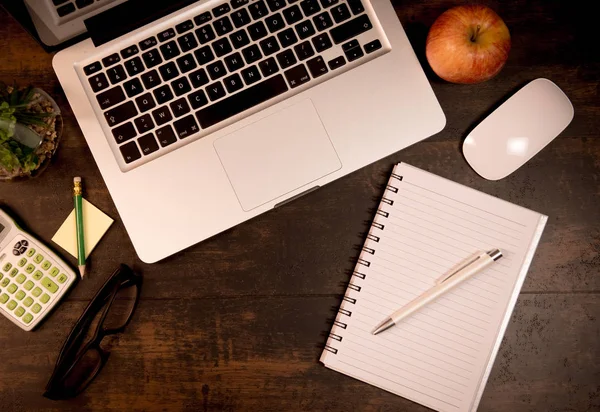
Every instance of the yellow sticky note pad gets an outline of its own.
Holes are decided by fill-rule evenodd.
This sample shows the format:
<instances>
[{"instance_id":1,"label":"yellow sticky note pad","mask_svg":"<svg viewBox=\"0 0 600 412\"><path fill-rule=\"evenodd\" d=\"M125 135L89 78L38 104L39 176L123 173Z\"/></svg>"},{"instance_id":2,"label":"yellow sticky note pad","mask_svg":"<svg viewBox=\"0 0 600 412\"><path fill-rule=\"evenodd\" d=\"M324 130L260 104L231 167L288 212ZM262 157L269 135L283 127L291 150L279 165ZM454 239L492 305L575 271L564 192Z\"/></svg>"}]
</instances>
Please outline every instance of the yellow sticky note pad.
<instances>
[{"instance_id":1,"label":"yellow sticky note pad","mask_svg":"<svg viewBox=\"0 0 600 412\"><path fill-rule=\"evenodd\" d=\"M84 225L84 235L86 255L86 259L104 234L113 222L113 220L85 199L82 199L82 210ZM75 210L73 210L51 240L56 243L76 258L77 258L77 244L76 225Z\"/></svg>"}]
</instances>

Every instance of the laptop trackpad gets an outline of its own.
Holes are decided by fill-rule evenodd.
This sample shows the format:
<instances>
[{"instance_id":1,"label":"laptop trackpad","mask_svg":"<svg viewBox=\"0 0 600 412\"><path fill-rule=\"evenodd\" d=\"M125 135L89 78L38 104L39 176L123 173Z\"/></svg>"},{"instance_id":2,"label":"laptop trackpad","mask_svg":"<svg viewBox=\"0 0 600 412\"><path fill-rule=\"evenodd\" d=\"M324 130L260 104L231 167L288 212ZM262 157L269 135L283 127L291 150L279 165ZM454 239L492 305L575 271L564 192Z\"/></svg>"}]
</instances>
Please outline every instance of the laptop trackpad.
<instances>
[{"instance_id":1,"label":"laptop trackpad","mask_svg":"<svg viewBox=\"0 0 600 412\"><path fill-rule=\"evenodd\" d=\"M266 203L282 197L291 192L341 168L341 163L315 108L310 100L305 100L216 140L214 146L243 209L247 211Z\"/></svg>"}]
</instances>

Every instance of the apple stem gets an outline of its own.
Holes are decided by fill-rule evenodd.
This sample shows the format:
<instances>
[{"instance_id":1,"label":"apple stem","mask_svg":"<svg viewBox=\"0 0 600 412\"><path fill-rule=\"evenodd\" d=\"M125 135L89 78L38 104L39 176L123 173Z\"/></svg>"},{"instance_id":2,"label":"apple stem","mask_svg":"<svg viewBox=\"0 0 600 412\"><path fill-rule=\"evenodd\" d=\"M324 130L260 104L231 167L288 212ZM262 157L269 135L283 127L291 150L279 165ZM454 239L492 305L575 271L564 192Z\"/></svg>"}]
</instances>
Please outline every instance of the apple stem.
<instances>
[{"instance_id":1,"label":"apple stem","mask_svg":"<svg viewBox=\"0 0 600 412\"><path fill-rule=\"evenodd\" d=\"M474 33L472 33L470 40L473 42L475 42L479 33L481 26L478 24Z\"/></svg>"}]
</instances>

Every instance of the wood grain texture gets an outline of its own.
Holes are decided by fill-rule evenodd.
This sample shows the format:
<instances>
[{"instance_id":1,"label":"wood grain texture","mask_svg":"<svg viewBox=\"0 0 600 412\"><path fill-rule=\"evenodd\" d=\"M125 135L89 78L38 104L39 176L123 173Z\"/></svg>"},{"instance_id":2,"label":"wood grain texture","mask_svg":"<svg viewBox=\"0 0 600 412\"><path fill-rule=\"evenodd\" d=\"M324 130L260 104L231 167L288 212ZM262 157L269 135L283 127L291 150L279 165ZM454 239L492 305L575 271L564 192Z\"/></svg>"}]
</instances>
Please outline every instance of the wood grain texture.
<instances>
[{"instance_id":1,"label":"wood grain texture","mask_svg":"<svg viewBox=\"0 0 600 412\"><path fill-rule=\"evenodd\" d=\"M462 1L429 0L417 2L392 2L448 119L444 131L355 172L293 202L239 225L154 265L146 265L138 259L51 66L51 57L5 12L0 8L0 81L39 86L54 95L63 112L65 123L64 138L51 166L40 178L17 184L0 184L0 204L12 211L32 231L48 242L72 209L71 186L74 172L86 180L86 198L116 220L91 256L91 273L37 332L24 333L0 316L0 411L61 410L86 411L121 410L407 411L425 411L423 407L324 368L317 360L337 307L384 185L395 162L403 161L482 191L550 216L480 405L481 411L590 411L600 409L600 319L600 86L600 54L591 11L572 2L518 1L485 1L508 23L513 43L507 64L497 77L479 85L454 85L443 82L432 73L423 57L427 30L439 14ZM462 140L474 126L517 89L537 77L548 77L563 89L575 106L575 119L561 135L516 173L496 183L482 179L466 164L460 150ZM40 397L63 340L91 297L120 262L127 263L144 275L145 280L139 309L125 334L105 343L113 353L103 373L83 395L69 402L52 402Z\"/></svg>"}]
</instances>

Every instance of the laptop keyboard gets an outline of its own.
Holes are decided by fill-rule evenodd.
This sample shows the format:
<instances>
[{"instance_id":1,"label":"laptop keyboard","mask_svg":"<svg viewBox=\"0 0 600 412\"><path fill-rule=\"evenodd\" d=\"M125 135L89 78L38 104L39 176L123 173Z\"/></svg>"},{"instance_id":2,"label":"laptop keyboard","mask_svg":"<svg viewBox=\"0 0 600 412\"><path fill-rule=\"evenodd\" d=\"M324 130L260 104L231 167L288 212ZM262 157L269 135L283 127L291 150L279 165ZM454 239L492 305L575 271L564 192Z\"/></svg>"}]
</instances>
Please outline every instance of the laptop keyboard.
<instances>
[{"instance_id":1,"label":"laptop keyboard","mask_svg":"<svg viewBox=\"0 0 600 412\"><path fill-rule=\"evenodd\" d=\"M121 157L122 170L127 171L230 124L227 120L239 114L250 115L258 104L272 104L372 59L387 51L382 49L384 34L372 24L377 18L366 11L361 0L234 0L214 7L128 47L84 65L83 72L95 97L95 101L103 115L100 119L111 131L111 146L115 155Z\"/></svg>"}]
</instances>

